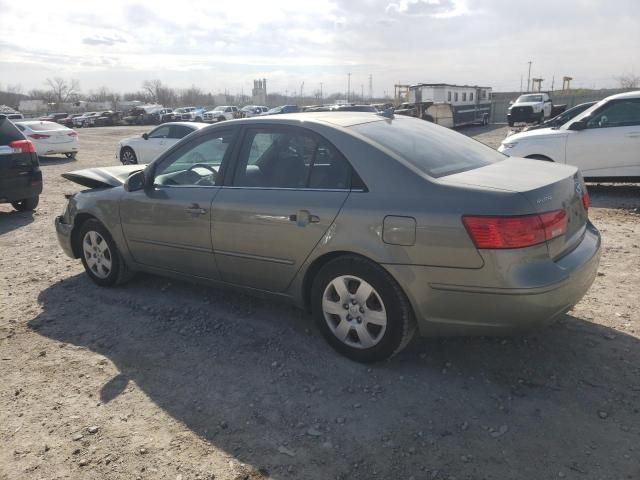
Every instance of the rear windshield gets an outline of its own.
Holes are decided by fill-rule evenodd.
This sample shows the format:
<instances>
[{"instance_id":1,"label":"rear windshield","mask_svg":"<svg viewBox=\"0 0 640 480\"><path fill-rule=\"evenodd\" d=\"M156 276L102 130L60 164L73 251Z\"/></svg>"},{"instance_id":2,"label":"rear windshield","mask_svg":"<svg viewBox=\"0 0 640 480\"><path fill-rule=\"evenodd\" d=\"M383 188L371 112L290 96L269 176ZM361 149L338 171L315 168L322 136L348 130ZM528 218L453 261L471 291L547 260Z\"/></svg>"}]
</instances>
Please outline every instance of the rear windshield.
<instances>
[{"instance_id":1,"label":"rear windshield","mask_svg":"<svg viewBox=\"0 0 640 480\"><path fill-rule=\"evenodd\" d=\"M27 127L34 131L44 131L59 130L67 128L55 122L44 121L36 123L26 124Z\"/></svg>"},{"instance_id":2,"label":"rear windshield","mask_svg":"<svg viewBox=\"0 0 640 480\"><path fill-rule=\"evenodd\" d=\"M19 140L24 140L25 138L12 122L7 119L0 118L0 146L5 146L14 141Z\"/></svg>"},{"instance_id":3,"label":"rear windshield","mask_svg":"<svg viewBox=\"0 0 640 480\"><path fill-rule=\"evenodd\" d=\"M418 119L396 117L392 119L355 125L350 128L372 141L389 150L408 162L420 171L432 177L436 178L477 168L503 160L503 155L481 143L452 130Z\"/></svg>"}]
</instances>

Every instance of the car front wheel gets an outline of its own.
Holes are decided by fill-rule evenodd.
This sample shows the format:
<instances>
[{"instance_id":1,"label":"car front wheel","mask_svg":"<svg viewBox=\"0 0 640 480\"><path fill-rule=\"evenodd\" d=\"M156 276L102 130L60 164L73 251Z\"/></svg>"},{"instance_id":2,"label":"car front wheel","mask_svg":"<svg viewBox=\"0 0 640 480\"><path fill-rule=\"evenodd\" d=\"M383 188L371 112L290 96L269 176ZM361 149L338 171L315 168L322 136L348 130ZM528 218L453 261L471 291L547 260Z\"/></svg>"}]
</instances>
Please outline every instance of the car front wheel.
<instances>
[{"instance_id":1,"label":"car front wheel","mask_svg":"<svg viewBox=\"0 0 640 480\"><path fill-rule=\"evenodd\" d=\"M98 220L87 220L82 226L77 238L80 243L80 254L85 271L94 282L101 286L114 286L123 283L130 278L131 274L123 260L117 247L107 229Z\"/></svg>"},{"instance_id":2,"label":"car front wheel","mask_svg":"<svg viewBox=\"0 0 640 480\"><path fill-rule=\"evenodd\" d=\"M388 272L378 265L366 259L355 256L344 256L331 261L321 269L314 280L312 288L312 308L317 325L331 346L340 353L355 361L370 362L385 360L393 356L404 348L412 338L415 332L415 321L412 309L402 289Z\"/></svg>"},{"instance_id":3,"label":"car front wheel","mask_svg":"<svg viewBox=\"0 0 640 480\"><path fill-rule=\"evenodd\" d=\"M138 163L136 154L135 153L130 147L126 147L121 150L120 157L122 164L127 165L131 165L136 164Z\"/></svg>"}]
</instances>

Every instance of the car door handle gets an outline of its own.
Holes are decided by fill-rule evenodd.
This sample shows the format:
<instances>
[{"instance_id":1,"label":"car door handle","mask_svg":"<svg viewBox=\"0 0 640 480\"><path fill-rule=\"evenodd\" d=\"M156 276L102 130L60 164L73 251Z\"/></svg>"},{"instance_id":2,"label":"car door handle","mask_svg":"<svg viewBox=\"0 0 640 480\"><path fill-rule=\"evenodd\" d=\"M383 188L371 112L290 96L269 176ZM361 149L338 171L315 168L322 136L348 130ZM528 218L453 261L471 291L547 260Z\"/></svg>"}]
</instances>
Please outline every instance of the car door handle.
<instances>
[{"instance_id":1,"label":"car door handle","mask_svg":"<svg viewBox=\"0 0 640 480\"><path fill-rule=\"evenodd\" d=\"M193 205L185 209L187 213L194 216L197 215L203 215L207 213L207 209L202 208L198 205L197 204L193 204Z\"/></svg>"},{"instance_id":2,"label":"car door handle","mask_svg":"<svg viewBox=\"0 0 640 480\"><path fill-rule=\"evenodd\" d=\"M298 226L303 227L310 223L316 223L320 222L320 218L317 216L312 214L306 210L300 210L297 214L293 214L289 216L289 221L296 222Z\"/></svg>"}]
</instances>

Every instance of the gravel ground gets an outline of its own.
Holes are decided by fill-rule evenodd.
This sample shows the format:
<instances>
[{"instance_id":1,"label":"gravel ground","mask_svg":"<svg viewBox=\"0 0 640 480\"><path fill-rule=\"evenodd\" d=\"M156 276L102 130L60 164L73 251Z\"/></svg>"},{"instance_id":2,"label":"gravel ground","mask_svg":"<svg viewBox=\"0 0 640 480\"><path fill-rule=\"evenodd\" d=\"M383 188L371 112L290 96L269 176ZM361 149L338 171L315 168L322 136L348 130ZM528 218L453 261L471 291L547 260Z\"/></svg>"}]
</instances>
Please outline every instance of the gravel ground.
<instances>
[{"instance_id":1,"label":"gravel ground","mask_svg":"<svg viewBox=\"0 0 640 480\"><path fill-rule=\"evenodd\" d=\"M77 189L59 174L72 169L115 164L114 147L120 138L144 131L139 127L81 129L81 152L76 161L53 157L42 160L45 185L40 207L33 215L15 212L7 205L0 206L0 479L318 479L639 479L640 470L640 185L591 185L591 217L604 236L603 258L596 282L581 303L554 326L517 338L418 339L391 362L369 366L352 363L333 352L316 331L309 316L291 307L240 294L141 274L123 288L105 289L94 286L84 274L80 262L67 258L58 247L52 221L66 203L63 194ZM495 147L505 135L506 127L495 125L462 131Z\"/></svg>"}]
</instances>

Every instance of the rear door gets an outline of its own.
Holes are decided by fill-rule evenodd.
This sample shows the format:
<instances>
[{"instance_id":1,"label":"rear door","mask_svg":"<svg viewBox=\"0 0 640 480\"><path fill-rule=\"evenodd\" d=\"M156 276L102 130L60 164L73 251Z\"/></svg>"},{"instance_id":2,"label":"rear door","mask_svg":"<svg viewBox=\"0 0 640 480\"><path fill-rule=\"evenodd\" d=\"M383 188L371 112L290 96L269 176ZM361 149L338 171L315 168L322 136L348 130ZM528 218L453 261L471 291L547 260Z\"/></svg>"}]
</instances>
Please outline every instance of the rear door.
<instances>
[{"instance_id":1,"label":"rear door","mask_svg":"<svg viewBox=\"0 0 640 480\"><path fill-rule=\"evenodd\" d=\"M23 152L22 148L14 142L25 141L25 137L11 121L5 118L0 118L0 201L11 201L20 200L32 196L33 182L39 180L41 186L41 177L37 155L33 153Z\"/></svg>"},{"instance_id":2,"label":"rear door","mask_svg":"<svg viewBox=\"0 0 640 480\"><path fill-rule=\"evenodd\" d=\"M584 177L613 177L640 176L640 98L612 100L592 114L586 129L577 131L569 131L566 149L566 163L579 167Z\"/></svg>"},{"instance_id":3,"label":"rear door","mask_svg":"<svg viewBox=\"0 0 640 480\"><path fill-rule=\"evenodd\" d=\"M330 227L350 192L351 167L343 156L325 140L312 132L298 127L267 126L246 129L233 175L225 179L225 184L213 203L212 224L213 242L217 265L223 280L230 283L276 292L285 290L305 260Z\"/></svg>"}]
</instances>

